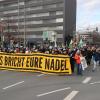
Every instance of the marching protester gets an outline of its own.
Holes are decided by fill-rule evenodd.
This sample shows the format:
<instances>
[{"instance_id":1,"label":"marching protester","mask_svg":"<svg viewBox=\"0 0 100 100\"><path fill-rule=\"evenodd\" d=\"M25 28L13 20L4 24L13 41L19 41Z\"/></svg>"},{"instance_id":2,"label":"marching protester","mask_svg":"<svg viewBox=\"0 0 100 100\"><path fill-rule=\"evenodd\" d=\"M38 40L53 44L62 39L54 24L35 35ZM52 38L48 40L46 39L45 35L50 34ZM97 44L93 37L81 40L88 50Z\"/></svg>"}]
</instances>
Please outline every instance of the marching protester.
<instances>
[{"instance_id":1,"label":"marching protester","mask_svg":"<svg viewBox=\"0 0 100 100\"><path fill-rule=\"evenodd\" d=\"M83 71L88 67L87 64L86 60L83 54L81 53L80 57L82 69Z\"/></svg>"},{"instance_id":2,"label":"marching protester","mask_svg":"<svg viewBox=\"0 0 100 100\"><path fill-rule=\"evenodd\" d=\"M42 46L38 47L40 46L36 46L32 48L25 47L27 48L22 47L6 48L0 48L0 52L15 53L27 53L25 54L32 53L42 53L56 55L69 55L71 67L72 73L75 73L76 70L74 69L77 68L77 74L79 75L83 75L83 71L85 71L85 69L87 70L86 68L88 67L89 70L92 68L93 73L96 69L99 64L100 66L100 48L92 47L92 48L88 46L89 47L84 47L80 48L76 46L71 48L67 47L55 47L47 46L49 47ZM89 67L87 66L91 66ZM93 69L92 67L93 65Z\"/></svg>"},{"instance_id":3,"label":"marching protester","mask_svg":"<svg viewBox=\"0 0 100 100\"><path fill-rule=\"evenodd\" d=\"M28 54L29 53L29 49L27 47L25 53Z\"/></svg>"},{"instance_id":4,"label":"marching protester","mask_svg":"<svg viewBox=\"0 0 100 100\"><path fill-rule=\"evenodd\" d=\"M77 71L77 75L82 75L82 71L81 60L80 56L81 54L80 50L77 50L77 51L74 58L76 63Z\"/></svg>"},{"instance_id":5,"label":"marching protester","mask_svg":"<svg viewBox=\"0 0 100 100\"><path fill-rule=\"evenodd\" d=\"M74 50L69 49L69 53L68 54L70 57L70 61L72 73L74 73L75 65L75 61L74 57L76 52L75 48Z\"/></svg>"},{"instance_id":6,"label":"marching protester","mask_svg":"<svg viewBox=\"0 0 100 100\"><path fill-rule=\"evenodd\" d=\"M86 52L86 58L85 56L87 63L87 65L90 66L91 64L92 55L92 51L90 47L89 46L85 52Z\"/></svg>"},{"instance_id":7,"label":"marching protester","mask_svg":"<svg viewBox=\"0 0 100 100\"><path fill-rule=\"evenodd\" d=\"M94 48L96 49L93 49L93 57L92 55L93 63L93 67L92 71L94 72L97 67L98 63L99 65L100 55L98 49Z\"/></svg>"}]
</instances>

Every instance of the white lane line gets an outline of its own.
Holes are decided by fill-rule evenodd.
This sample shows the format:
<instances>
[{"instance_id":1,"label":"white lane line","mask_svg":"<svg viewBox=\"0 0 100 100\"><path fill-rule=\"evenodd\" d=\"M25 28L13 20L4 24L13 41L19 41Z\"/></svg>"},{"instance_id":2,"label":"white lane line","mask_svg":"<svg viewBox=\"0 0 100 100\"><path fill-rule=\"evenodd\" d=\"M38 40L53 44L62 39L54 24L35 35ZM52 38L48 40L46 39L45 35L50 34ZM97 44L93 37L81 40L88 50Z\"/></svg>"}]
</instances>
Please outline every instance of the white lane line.
<instances>
[{"instance_id":1,"label":"white lane line","mask_svg":"<svg viewBox=\"0 0 100 100\"><path fill-rule=\"evenodd\" d=\"M99 80L98 82L89 83L92 85L95 84L99 84L100 82Z\"/></svg>"},{"instance_id":2,"label":"white lane line","mask_svg":"<svg viewBox=\"0 0 100 100\"><path fill-rule=\"evenodd\" d=\"M66 87L68 88L64 88L56 90L49 92L37 95L37 97L45 96L46 95L58 92L66 90L71 89L71 87Z\"/></svg>"},{"instance_id":3,"label":"white lane line","mask_svg":"<svg viewBox=\"0 0 100 100\"><path fill-rule=\"evenodd\" d=\"M40 75L36 75L39 77L44 75L46 74L38 74Z\"/></svg>"},{"instance_id":4,"label":"white lane line","mask_svg":"<svg viewBox=\"0 0 100 100\"><path fill-rule=\"evenodd\" d=\"M22 82L19 82L9 86L3 88L3 90L5 90L9 88L13 87L20 84L24 83L24 81L20 81Z\"/></svg>"},{"instance_id":5,"label":"white lane line","mask_svg":"<svg viewBox=\"0 0 100 100\"><path fill-rule=\"evenodd\" d=\"M82 83L85 84L89 82L92 78L93 77L88 77L84 80L83 81Z\"/></svg>"},{"instance_id":6,"label":"white lane line","mask_svg":"<svg viewBox=\"0 0 100 100\"><path fill-rule=\"evenodd\" d=\"M8 70L3 70L0 72L8 72Z\"/></svg>"},{"instance_id":7,"label":"white lane line","mask_svg":"<svg viewBox=\"0 0 100 100\"><path fill-rule=\"evenodd\" d=\"M80 92L78 91L73 91L65 98L63 99L65 100L71 100Z\"/></svg>"}]
</instances>

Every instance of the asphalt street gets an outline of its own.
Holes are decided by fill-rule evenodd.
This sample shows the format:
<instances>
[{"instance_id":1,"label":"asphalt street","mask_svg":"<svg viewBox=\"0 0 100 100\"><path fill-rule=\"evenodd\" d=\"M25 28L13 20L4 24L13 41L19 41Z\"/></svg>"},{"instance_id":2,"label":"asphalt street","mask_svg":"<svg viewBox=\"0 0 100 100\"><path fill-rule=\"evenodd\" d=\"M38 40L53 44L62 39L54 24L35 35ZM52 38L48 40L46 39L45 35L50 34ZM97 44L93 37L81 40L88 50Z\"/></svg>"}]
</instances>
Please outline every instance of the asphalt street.
<instances>
[{"instance_id":1,"label":"asphalt street","mask_svg":"<svg viewBox=\"0 0 100 100\"><path fill-rule=\"evenodd\" d=\"M100 68L98 68L97 71L94 72L90 71L85 71L83 76L79 76L75 75L76 74L70 76L54 75L49 75L38 73L20 72L10 71L4 70L0 70L0 100L100 100Z\"/></svg>"}]
</instances>

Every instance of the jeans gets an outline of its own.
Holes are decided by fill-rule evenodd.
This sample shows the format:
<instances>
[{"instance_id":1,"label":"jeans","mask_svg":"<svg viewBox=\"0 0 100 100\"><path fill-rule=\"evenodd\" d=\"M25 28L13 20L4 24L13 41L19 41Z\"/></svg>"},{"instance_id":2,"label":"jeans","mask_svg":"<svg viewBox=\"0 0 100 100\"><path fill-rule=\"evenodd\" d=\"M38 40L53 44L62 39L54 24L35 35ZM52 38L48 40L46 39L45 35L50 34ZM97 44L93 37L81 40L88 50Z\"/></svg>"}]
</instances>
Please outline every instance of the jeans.
<instances>
[{"instance_id":1,"label":"jeans","mask_svg":"<svg viewBox=\"0 0 100 100\"><path fill-rule=\"evenodd\" d=\"M82 75L82 68L81 64L77 64L77 73L78 75Z\"/></svg>"},{"instance_id":2,"label":"jeans","mask_svg":"<svg viewBox=\"0 0 100 100\"><path fill-rule=\"evenodd\" d=\"M93 69L94 71L97 67L98 64L99 66L99 61L95 61L94 59L93 64L94 64Z\"/></svg>"}]
</instances>

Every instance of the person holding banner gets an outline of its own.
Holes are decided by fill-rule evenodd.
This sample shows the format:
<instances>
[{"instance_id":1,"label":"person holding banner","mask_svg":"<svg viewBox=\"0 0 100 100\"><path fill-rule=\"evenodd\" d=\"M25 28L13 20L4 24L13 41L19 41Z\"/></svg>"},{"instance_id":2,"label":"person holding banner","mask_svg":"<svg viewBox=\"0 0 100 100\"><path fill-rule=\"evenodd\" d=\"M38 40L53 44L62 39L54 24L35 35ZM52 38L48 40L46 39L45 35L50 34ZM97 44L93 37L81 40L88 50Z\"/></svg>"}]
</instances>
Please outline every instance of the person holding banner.
<instances>
[{"instance_id":1,"label":"person holding banner","mask_svg":"<svg viewBox=\"0 0 100 100\"><path fill-rule=\"evenodd\" d=\"M82 75L82 68L80 56L80 51L78 49L77 51L74 58L76 63L77 71L77 73L78 75Z\"/></svg>"},{"instance_id":2,"label":"person holding banner","mask_svg":"<svg viewBox=\"0 0 100 100\"><path fill-rule=\"evenodd\" d=\"M70 61L72 73L74 73L75 65L75 59L74 58L76 51L74 50L69 49L69 53L68 54L70 57Z\"/></svg>"},{"instance_id":3,"label":"person holding banner","mask_svg":"<svg viewBox=\"0 0 100 100\"><path fill-rule=\"evenodd\" d=\"M80 57L82 68L83 72L88 66L87 65L87 63L85 58L82 53Z\"/></svg>"}]
</instances>

